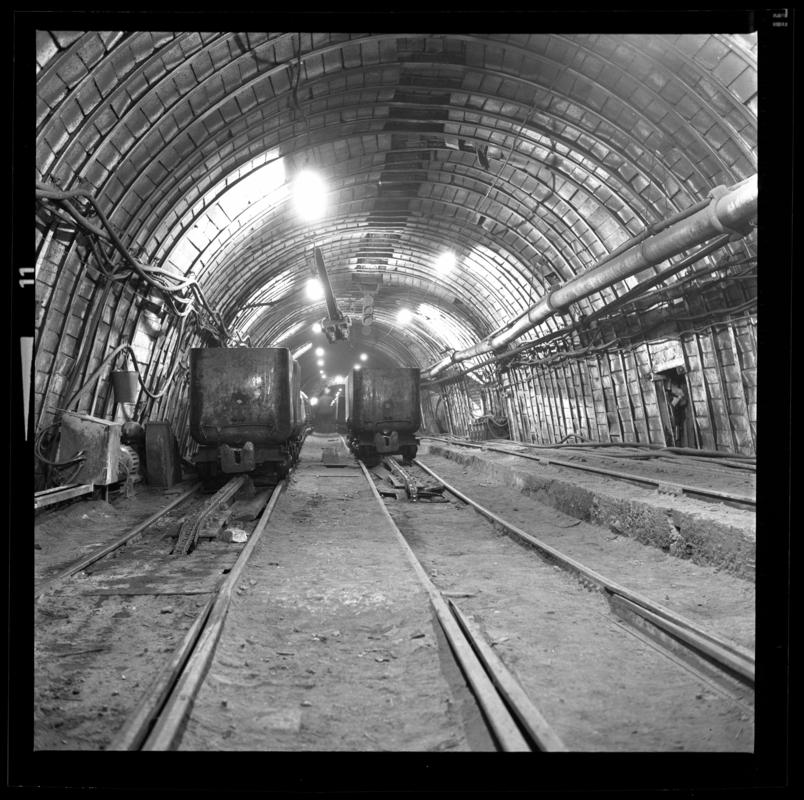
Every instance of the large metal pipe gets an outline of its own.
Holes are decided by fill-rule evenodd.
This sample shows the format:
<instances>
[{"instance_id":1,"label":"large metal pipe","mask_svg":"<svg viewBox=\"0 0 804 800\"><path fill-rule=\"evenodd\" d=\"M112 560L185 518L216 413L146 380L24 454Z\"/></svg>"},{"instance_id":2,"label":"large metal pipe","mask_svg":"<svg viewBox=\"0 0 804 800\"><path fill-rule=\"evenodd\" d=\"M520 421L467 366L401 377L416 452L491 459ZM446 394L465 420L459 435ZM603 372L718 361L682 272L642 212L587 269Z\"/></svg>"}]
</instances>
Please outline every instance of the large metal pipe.
<instances>
[{"instance_id":1,"label":"large metal pipe","mask_svg":"<svg viewBox=\"0 0 804 800\"><path fill-rule=\"evenodd\" d=\"M707 241L713 237L727 233L742 235L745 227L756 215L758 194L757 176L755 175L730 187L718 186L710 192L710 201L704 208L664 229L655 235L640 241L614 258L608 257L597 266L571 280L544 296L528 310L476 344L452 353L422 372L422 379L429 380L451 365L502 348L541 323L558 311L598 291Z\"/></svg>"}]
</instances>

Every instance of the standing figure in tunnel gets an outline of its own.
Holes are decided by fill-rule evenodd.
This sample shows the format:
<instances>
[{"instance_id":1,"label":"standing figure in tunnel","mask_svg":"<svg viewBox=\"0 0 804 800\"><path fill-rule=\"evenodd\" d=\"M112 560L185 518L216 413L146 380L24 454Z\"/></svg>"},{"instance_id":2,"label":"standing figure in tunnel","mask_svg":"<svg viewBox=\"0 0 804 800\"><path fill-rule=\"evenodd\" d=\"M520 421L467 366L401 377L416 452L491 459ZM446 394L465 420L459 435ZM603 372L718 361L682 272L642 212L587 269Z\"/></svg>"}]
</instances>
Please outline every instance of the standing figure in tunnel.
<instances>
[{"instance_id":1,"label":"standing figure in tunnel","mask_svg":"<svg viewBox=\"0 0 804 800\"><path fill-rule=\"evenodd\" d=\"M687 438L685 434L688 400L686 390L683 383L683 379L680 377L668 380L668 398L672 416L673 428L672 433L673 441L676 446L695 446L686 440Z\"/></svg>"}]
</instances>

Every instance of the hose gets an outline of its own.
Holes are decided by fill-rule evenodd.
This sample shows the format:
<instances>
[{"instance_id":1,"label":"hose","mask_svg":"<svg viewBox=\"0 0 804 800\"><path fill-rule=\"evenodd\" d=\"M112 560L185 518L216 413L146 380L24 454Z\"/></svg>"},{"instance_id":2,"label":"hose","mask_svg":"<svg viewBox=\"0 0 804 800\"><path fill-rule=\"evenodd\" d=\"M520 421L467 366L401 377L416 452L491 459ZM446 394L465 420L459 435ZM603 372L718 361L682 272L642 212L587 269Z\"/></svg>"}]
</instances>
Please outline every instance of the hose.
<instances>
[{"instance_id":1,"label":"hose","mask_svg":"<svg viewBox=\"0 0 804 800\"><path fill-rule=\"evenodd\" d=\"M153 392L146 387L136 355L132 345L127 343L120 345L107 355L92 375L73 394L64 405L67 410L74 404L83 393L89 389L100 376L106 366L122 352L127 351L134 364L140 385L147 396L153 399L160 399L167 390L173 378L179 362L178 355L181 337L183 331L184 319L182 319L182 327L178 334L176 347L173 358L173 363L169 374L159 392Z\"/></svg>"},{"instance_id":2,"label":"hose","mask_svg":"<svg viewBox=\"0 0 804 800\"><path fill-rule=\"evenodd\" d=\"M67 191L56 189L42 182L36 182L36 199L58 201L69 213L75 222L100 239L110 242L134 272L151 286L161 292L174 315L182 319L195 311L197 318L199 308L204 310L213 322L211 330L224 345L230 340L244 341L239 331L230 333L223 321L222 316L211 307L196 279L174 276L161 269L140 264L127 249L93 196L88 190L82 189ZM102 228L90 221L71 202L78 197L86 200L103 224ZM116 271L105 252L101 259L93 246L93 252L105 275L112 277ZM51 212L63 217L52 209L48 208ZM108 266L103 266L104 260Z\"/></svg>"},{"instance_id":3,"label":"hose","mask_svg":"<svg viewBox=\"0 0 804 800\"><path fill-rule=\"evenodd\" d=\"M61 462L54 461L45 456L41 451L41 446L42 440L48 431L59 426L61 422L55 422L40 431L35 440L34 447L34 452L37 459L49 466L58 468L69 466L78 462L83 462L85 459L84 451L80 450L71 458Z\"/></svg>"}]
</instances>

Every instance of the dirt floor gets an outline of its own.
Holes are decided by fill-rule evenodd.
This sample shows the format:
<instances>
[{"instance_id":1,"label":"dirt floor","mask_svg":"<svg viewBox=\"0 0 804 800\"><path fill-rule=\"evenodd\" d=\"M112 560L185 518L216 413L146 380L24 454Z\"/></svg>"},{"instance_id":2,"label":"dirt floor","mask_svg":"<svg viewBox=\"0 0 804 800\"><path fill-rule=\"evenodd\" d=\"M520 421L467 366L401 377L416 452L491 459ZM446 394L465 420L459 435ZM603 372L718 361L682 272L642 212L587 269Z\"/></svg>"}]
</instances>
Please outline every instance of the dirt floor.
<instances>
[{"instance_id":1,"label":"dirt floor","mask_svg":"<svg viewBox=\"0 0 804 800\"><path fill-rule=\"evenodd\" d=\"M239 581L218 649L179 747L189 750L364 750L489 751L495 747L431 612L427 599L355 466L328 468L321 463L322 448L339 446L335 436L309 436L289 489ZM435 582L474 618L572 750L624 750L751 751L753 744L753 711L692 677L615 621L603 599L492 528L459 503L433 504L387 501ZM242 546L209 540L181 562L166 558L182 507L142 538L39 600L36 609L35 698L35 746L39 749L102 749L108 745ZM423 455L425 463L518 525L598 571L748 648L754 641L754 584L712 567L698 565L560 511L448 458ZM37 585L80 556L114 539L166 503L164 493L139 486L135 498L77 502L36 519ZM635 654L623 667L622 652Z\"/></svg>"},{"instance_id":2,"label":"dirt floor","mask_svg":"<svg viewBox=\"0 0 804 800\"><path fill-rule=\"evenodd\" d=\"M754 582L734 575L718 567L698 564L657 547L648 545L622 533L615 525L603 526L583 521L546 504L510 485L504 485L490 477L480 476L473 465L466 465L440 455L423 453L420 460L459 490L464 490L480 503L537 538L622 585L672 609L714 633L750 649L755 648L755 621L756 587ZM631 487L623 487L623 493L633 491ZM722 513L722 509L714 509L713 513Z\"/></svg>"},{"instance_id":3,"label":"dirt floor","mask_svg":"<svg viewBox=\"0 0 804 800\"><path fill-rule=\"evenodd\" d=\"M179 749L229 750L402 751L494 750L492 743L444 641L424 593L354 460L346 468L326 468L321 461L323 447L344 449L336 437L308 437L300 462L240 580L207 679L196 701Z\"/></svg>"},{"instance_id":4,"label":"dirt floor","mask_svg":"<svg viewBox=\"0 0 804 800\"><path fill-rule=\"evenodd\" d=\"M728 572L740 578L754 580L756 568L756 514L753 508L739 508L724 502L703 500L680 493L668 484L658 488L555 465L538 463L518 456L425 440L419 453L443 457L468 469L473 485L480 483L510 487L569 516L658 549L675 557ZM718 477L716 488L751 494L742 484L747 478L736 470L728 470ZM694 483L700 467L689 463L674 465L672 478ZM640 463L640 471L664 481L665 467L648 460ZM700 485L711 485L713 480L706 478ZM591 460L593 456L578 456L579 460Z\"/></svg>"},{"instance_id":5,"label":"dirt floor","mask_svg":"<svg viewBox=\"0 0 804 800\"><path fill-rule=\"evenodd\" d=\"M615 618L601 594L589 591L561 569L544 562L533 550L526 550L480 518L470 508L457 504L437 505L424 502L395 507L393 516L439 588L452 597L464 613L472 615L507 666L514 672L533 701L571 751L634 751L750 752L753 745L753 709L750 703L733 702L712 685L697 679ZM542 523L539 510L531 506L530 521Z\"/></svg>"},{"instance_id":6,"label":"dirt floor","mask_svg":"<svg viewBox=\"0 0 804 800\"><path fill-rule=\"evenodd\" d=\"M45 511L35 520L35 595L44 587L44 593L35 601L34 632L34 749L98 750L107 747L166 660L171 656L219 580L223 569L232 563L242 545L207 542L186 560L169 556L174 534L191 501L180 505L141 535L119 550L71 578L52 585L45 583L76 561L114 541L189 488L187 483L167 491L139 485L133 497L116 496L108 503L101 500L75 502L67 506Z\"/></svg>"}]
</instances>

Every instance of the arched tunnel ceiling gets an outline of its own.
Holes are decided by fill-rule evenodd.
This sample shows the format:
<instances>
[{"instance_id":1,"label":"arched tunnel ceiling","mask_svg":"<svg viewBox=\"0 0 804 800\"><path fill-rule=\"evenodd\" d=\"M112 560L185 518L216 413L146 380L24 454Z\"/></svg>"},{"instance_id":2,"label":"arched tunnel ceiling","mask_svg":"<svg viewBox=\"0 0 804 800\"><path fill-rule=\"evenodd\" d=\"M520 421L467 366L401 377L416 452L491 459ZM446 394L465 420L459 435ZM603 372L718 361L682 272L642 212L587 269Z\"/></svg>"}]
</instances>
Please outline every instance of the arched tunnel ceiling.
<instances>
[{"instance_id":1,"label":"arched tunnel ceiling","mask_svg":"<svg viewBox=\"0 0 804 800\"><path fill-rule=\"evenodd\" d=\"M756 40L754 35L684 34L478 34L186 32L61 32L37 31L37 178L66 188L91 188L125 243L144 261L196 277L227 324L242 327L256 346L280 343L293 349L317 340L310 328L326 308L306 298L304 286L313 273L313 246L321 248L341 310L355 317L353 346L401 363L425 365L449 349L468 346L529 306L552 286L578 275L645 228L695 204L718 184L731 185L756 173ZM327 212L320 222L308 225L297 216L289 197L289 181L304 166L316 169L327 183ZM579 302L580 310L597 308L636 282L634 277ZM436 257L448 248L456 254L456 267L444 275L435 270ZM373 297L374 325L360 327L365 298ZM404 329L395 320L402 306L414 312Z\"/></svg>"}]
</instances>

